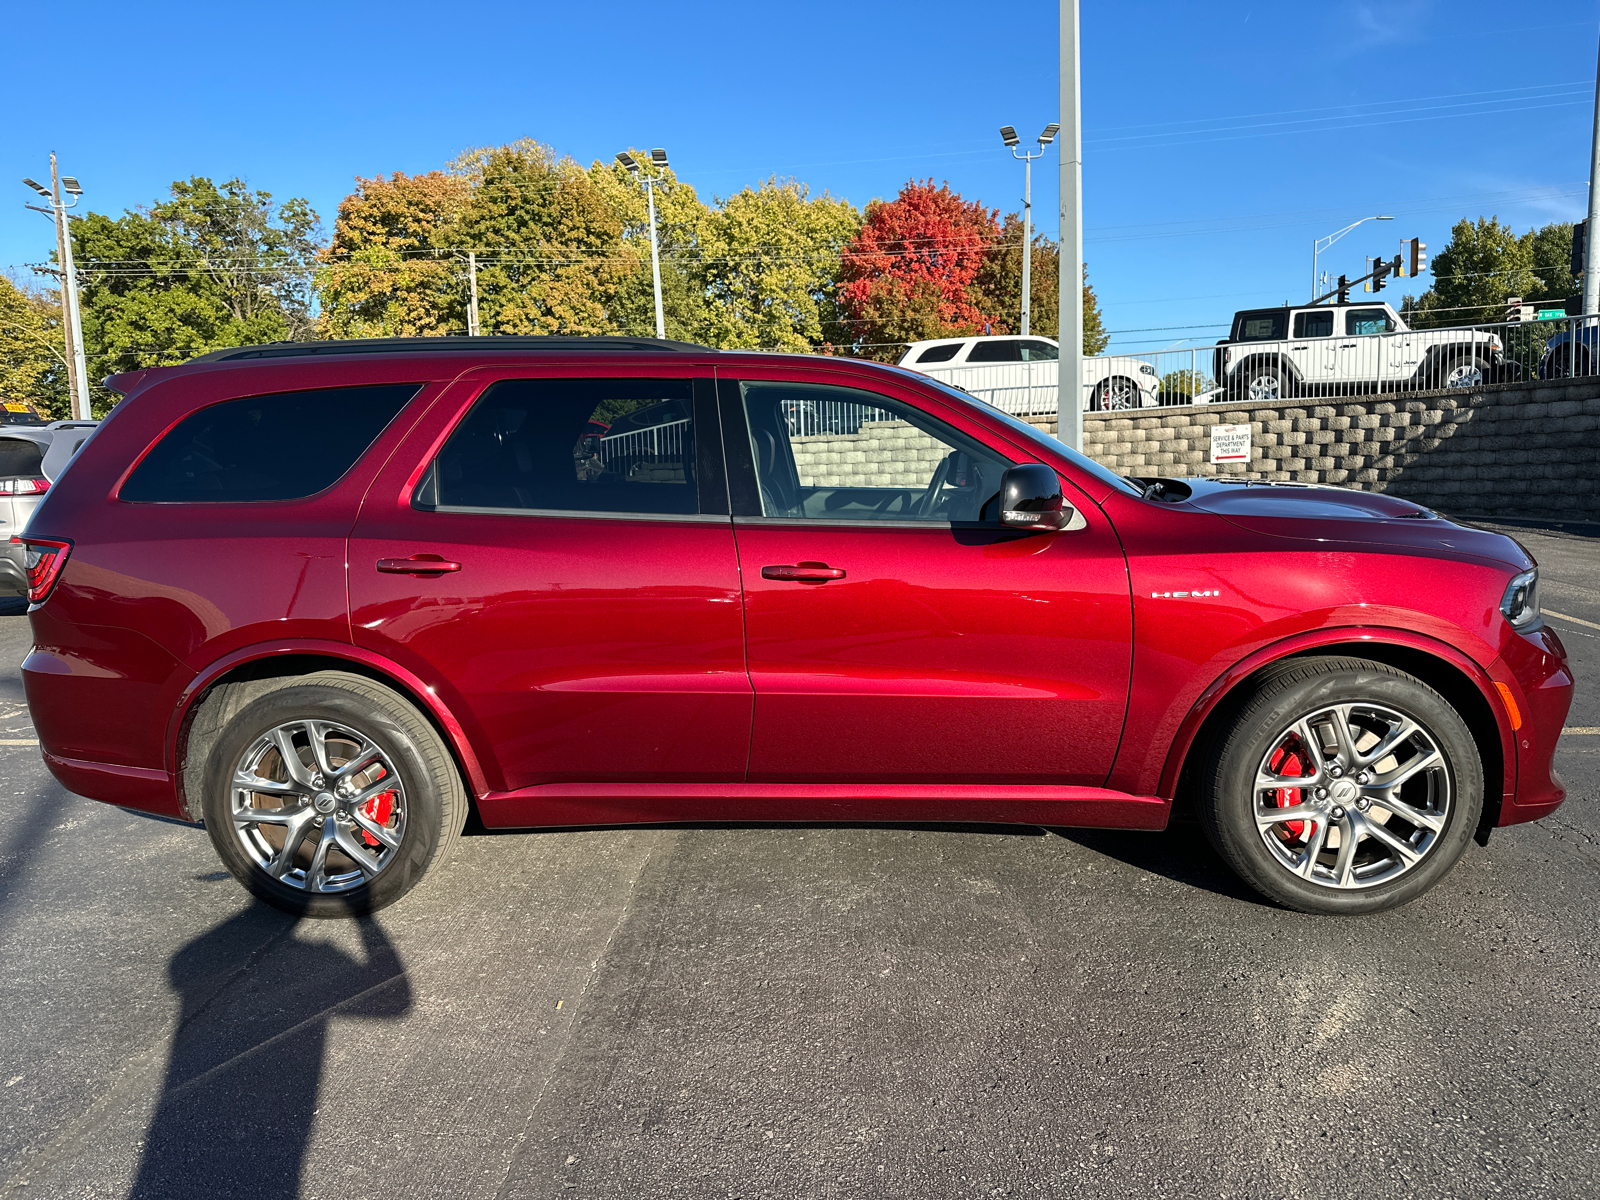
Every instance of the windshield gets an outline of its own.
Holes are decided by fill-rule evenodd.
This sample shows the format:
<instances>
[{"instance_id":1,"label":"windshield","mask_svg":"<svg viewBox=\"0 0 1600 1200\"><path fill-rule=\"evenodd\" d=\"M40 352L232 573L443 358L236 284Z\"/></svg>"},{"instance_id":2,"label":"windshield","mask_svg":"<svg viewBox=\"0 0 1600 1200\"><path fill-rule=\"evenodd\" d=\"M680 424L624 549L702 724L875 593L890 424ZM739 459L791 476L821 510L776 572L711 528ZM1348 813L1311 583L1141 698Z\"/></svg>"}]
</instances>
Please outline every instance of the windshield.
<instances>
[{"instance_id":1,"label":"windshield","mask_svg":"<svg viewBox=\"0 0 1600 1200\"><path fill-rule=\"evenodd\" d=\"M1027 441L1043 450L1065 457L1081 470L1108 485L1128 494L1140 495L1140 488L1091 459L1067 446L1059 440L1009 413L979 401L969 393L949 386L940 381L929 378L925 382L968 405L981 406L986 413L999 419Z\"/></svg>"}]
</instances>

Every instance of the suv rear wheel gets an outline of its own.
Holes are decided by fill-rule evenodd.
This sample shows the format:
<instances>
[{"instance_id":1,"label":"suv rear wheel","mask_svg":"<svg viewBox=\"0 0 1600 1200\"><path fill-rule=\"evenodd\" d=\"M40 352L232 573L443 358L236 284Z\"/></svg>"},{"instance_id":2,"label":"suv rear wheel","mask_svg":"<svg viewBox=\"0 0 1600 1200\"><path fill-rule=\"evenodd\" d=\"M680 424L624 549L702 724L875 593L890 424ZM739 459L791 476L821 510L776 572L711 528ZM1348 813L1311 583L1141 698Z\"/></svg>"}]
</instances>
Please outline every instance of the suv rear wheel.
<instances>
[{"instance_id":1,"label":"suv rear wheel","mask_svg":"<svg viewBox=\"0 0 1600 1200\"><path fill-rule=\"evenodd\" d=\"M1090 407L1091 411L1119 411L1141 407L1141 397L1138 385L1135 381L1126 377L1110 377L1100 383L1093 392Z\"/></svg>"},{"instance_id":2,"label":"suv rear wheel","mask_svg":"<svg viewBox=\"0 0 1600 1200\"><path fill-rule=\"evenodd\" d=\"M468 804L459 774L439 734L412 706L391 691L365 679L336 671L276 681L227 719L207 750L201 775L201 805L208 833L225 866L253 895L285 911L312 917L345 917L371 912L397 900L419 882L431 865L445 857L464 824Z\"/></svg>"},{"instance_id":3,"label":"suv rear wheel","mask_svg":"<svg viewBox=\"0 0 1600 1200\"><path fill-rule=\"evenodd\" d=\"M1202 817L1210 840L1241 877L1264 895L1298 911L1333 914L1373 913L1406 903L1431 887L1453 867L1476 829L1483 801L1483 773L1476 747L1463 719L1438 693L1412 676L1373 661L1321 657L1295 660L1265 675L1225 736L1214 747L1203 772Z\"/></svg>"},{"instance_id":4,"label":"suv rear wheel","mask_svg":"<svg viewBox=\"0 0 1600 1200\"><path fill-rule=\"evenodd\" d=\"M1447 363L1443 373L1442 386L1446 388L1476 387L1490 380L1490 366L1482 357L1475 354L1467 354L1458 357Z\"/></svg>"}]
</instances>

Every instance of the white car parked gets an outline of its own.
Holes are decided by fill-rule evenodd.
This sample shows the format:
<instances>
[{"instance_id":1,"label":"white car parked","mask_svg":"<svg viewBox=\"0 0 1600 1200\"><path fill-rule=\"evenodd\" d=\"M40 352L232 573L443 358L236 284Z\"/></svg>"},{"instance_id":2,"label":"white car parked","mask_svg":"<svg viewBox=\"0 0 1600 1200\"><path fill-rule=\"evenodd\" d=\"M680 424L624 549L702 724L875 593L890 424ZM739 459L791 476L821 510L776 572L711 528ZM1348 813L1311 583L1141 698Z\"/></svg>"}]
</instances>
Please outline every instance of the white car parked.
<instances>
[{"instance_id":1,"label":"white car parked","mask_svg":"<svg viewBox=\"0 0 1600 1200\"><path fill-rule=\"evenodd\" d=\"M1048 338L992 335L928 340L912 343L897 364L958 387L1006 412L1024 413L1055 411L1059 376L1059 343ZM1097 356L1083 359L1084 407L1087 412L1154 406L1159 403L1160 381L1154 367L1133 357Z\"/></svg>"}]
</instances>

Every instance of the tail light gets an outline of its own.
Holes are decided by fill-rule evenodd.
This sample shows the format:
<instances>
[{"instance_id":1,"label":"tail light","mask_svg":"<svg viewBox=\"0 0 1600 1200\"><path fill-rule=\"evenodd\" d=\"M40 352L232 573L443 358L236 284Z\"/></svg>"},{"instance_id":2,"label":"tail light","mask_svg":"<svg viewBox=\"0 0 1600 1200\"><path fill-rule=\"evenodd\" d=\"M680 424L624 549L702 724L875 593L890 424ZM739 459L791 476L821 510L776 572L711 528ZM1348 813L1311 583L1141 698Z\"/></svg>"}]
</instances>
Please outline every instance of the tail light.
<instances>
[{"instance_id":1,"label":"tail light","mask_svg":"<svg viewBox=\"0 0 1600 1200\"><path fill-rule=\"evenodd\" d=\"M22 478L0 479L0 495L39 495L48 491L50 484L47 479L40 477L34 478Z\"/></svg>"},{"instance_id":2,"label":"tail light","mask_svg":"<svg viewBox=\"0 0 1600 1200\"><path fill-rule=\"evenodd\" d=\"M12 544L21 545L25 550L25 567L28 589L28 599L31 604L42 603L49 595L70 553L71 544L65 541L21 536L13 536L10 540Z\"/></svg>"}]
</instances>

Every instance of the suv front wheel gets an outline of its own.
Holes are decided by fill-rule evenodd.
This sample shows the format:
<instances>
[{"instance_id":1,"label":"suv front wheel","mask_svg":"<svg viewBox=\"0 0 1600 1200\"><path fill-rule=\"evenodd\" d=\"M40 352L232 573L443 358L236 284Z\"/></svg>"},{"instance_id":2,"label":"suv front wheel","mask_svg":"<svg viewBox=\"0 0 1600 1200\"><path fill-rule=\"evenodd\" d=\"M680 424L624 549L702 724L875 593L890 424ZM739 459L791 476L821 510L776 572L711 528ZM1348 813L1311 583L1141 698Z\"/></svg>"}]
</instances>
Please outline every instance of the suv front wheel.
<instances>
[{"instance_id":1,"label":"suv front wheel","mask_svg":"<svg viewBox=\"0 0 1600 1200\"><path fill-rule=\"evenodd\" d=\"M400 899L450 848L465 822L467 803L460 776L439 734L411 705L392 692L364 678L332 671L275 681L226 720L207 749L200 777L204 823L224 866L256 897L285 911L309 917L344 917L369 913Z\"/></svg>"},{"instance_id":2,"label":"suv front wheel","mask_svg":"<svg viewBox=\"0 0 1600 1200\"><path fill-rule=\"evenodd\" d=\"M1463 719L1443 697L1416 678L1377 662L1326 657L1293 660L1265 674L1231 727L1213 748L1202 774L1202 818L1212 843L1243 879L1267 897L1298 911L1333 914L1369 913L1405 904L1432 886L1452 869L1478 825L1485 783L1476 745Z\"/></svg>"}]
</instances>

